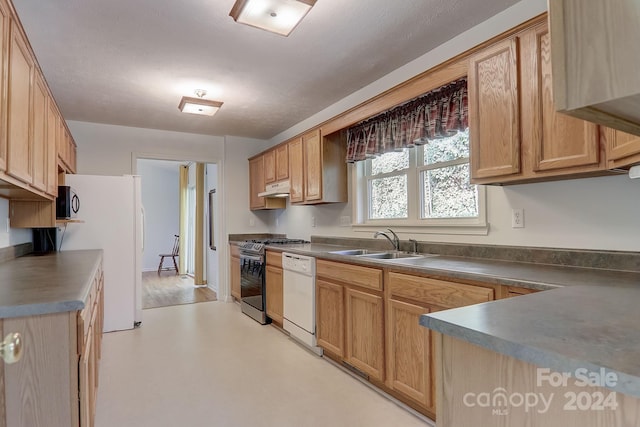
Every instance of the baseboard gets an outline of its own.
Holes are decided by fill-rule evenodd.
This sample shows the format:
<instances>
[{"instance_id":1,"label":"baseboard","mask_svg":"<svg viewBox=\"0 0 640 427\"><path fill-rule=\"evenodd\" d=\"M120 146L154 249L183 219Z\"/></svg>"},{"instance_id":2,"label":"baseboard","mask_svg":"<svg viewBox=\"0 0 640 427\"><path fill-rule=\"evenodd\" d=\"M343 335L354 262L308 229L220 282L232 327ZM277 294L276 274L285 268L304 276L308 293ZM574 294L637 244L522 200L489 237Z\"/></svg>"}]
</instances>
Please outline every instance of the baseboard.
<instances>
[{"instance_id":1,"label":"baseboard","mask_svg":"<svg viewBox=\"0 0 640 427\"><path fill-rule=\"evenodd\" d=\"M436 427L435 422L399 400L354 373L335 361L328 357L322 357L331 364L352 377L382 396L413 415L417 418L426 423L427 426L432 427Z\"/></svg>"}]
</instances>

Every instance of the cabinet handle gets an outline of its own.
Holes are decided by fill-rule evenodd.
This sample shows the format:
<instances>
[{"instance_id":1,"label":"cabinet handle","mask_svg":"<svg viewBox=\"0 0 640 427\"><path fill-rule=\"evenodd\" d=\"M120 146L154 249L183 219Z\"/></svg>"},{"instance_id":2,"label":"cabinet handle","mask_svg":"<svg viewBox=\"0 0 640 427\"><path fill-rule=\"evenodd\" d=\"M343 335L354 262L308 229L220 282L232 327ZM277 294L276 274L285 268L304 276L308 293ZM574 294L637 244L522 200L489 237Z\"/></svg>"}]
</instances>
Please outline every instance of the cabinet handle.
<instances>
[{"instance_id":1,"label":"cabinet handle","mask_svg":"<svg viewBox=\"0 0 640 427\"><path fill-rule=\"evenodd\" d=\"M0 356L4 361L5 363L10 364L18 362L21 359L23 351L23 343L22 338L20 333L10 333L5 336L4 340L0 344Z\"/></svg>"}]
</instances>

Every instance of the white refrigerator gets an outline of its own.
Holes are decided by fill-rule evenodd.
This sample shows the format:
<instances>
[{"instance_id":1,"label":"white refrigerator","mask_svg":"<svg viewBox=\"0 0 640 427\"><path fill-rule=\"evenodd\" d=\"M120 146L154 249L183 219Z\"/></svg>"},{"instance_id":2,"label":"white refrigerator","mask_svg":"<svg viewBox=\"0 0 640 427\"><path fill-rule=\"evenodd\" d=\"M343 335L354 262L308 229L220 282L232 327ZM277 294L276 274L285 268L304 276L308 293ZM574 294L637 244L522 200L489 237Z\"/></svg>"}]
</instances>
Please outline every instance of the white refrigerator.
<instances>
[{"instance_id":1,"label":"white refrigerator","mask_svg":"<svg viewBox=\"0 0 640 427\"><path fill-rule=\"evenodd\" d=\"M104 332L131 329L142 323L142 282L141 271L143 244L144 220L141 199L141 177L135 176L65 175L65 184L72 187L78 195L80 206L77 217L82 223L70 223L58 232L59 250L103 249L104 287L105 308L104 321Z\"/></svg>"}]
</instances>

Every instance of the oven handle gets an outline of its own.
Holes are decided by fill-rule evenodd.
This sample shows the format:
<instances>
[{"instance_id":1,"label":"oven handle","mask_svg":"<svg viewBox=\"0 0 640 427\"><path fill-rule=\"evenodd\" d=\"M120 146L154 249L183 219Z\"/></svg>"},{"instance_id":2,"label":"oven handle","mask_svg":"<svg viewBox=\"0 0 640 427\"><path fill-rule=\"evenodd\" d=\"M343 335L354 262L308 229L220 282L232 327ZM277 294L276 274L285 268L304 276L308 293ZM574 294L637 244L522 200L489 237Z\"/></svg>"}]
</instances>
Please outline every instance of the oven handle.
<instances>
[{"instance_id":1,"label":"oven handle","mask_svg":"<svg viewBox=\"0 0 640 427\"><path fill-rule=\"evenodd\" d=\"M240 258L241 260L245 259L253 261L262 262L264 257L251 255L240 254Z\"/></svg>"}]
</instances>

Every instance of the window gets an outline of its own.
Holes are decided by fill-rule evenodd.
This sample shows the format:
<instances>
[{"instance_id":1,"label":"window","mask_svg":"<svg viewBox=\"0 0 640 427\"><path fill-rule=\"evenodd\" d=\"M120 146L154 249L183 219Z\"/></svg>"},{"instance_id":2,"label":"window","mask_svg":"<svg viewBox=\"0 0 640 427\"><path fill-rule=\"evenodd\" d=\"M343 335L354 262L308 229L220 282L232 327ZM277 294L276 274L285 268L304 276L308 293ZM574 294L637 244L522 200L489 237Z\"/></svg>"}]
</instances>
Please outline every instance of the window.
<instances>
[{"instance_id":1,"label":"window","mask_svg":"<svg viewBox=\"0 0 640 427\"><path fill-rule=\"evenodd\" d=\"M356 215L362 225L431 226L486 226L484 207L484 189L469 183L470 176L469 161L469 135L467 130L446 138L433 140L426 145L403 149L399 151L386 153L360 163L358 170L358 192L359 200Z\"/></svg>"}]
</instances>

